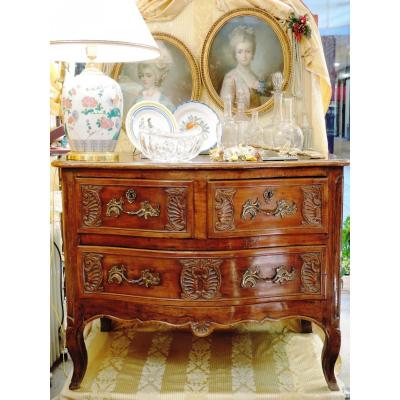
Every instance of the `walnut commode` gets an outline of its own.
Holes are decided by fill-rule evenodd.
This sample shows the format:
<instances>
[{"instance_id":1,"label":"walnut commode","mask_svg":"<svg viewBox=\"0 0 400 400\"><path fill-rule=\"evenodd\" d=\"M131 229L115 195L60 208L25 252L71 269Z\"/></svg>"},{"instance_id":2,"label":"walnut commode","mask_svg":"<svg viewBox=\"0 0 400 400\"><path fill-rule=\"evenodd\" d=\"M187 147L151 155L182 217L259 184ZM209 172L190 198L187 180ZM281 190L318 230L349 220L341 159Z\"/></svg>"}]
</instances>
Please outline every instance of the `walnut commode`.
<instances>
[{"instance_id":1,"label":"walnut commode","mask_svg":"<svg viewBox=\"0 0 400 400\"><path fill-rule=\"evenodd\" d=\"M199 157L193 162L174 165L138 161L102 164L58 160L52 164L61 168L63 195L63 217L68 318L67 344L74 366L70 389L78 388L83 378L87 364L87 355L83 334L84 325L94 318L103 317L126 320L159 321L175 326L188 326L196 336L208 336L214 329L246 321L275 320L292 317L301 319L304 331L310 331L311 320L321 326L326 335L321 364L330 390L338 390L334 372L334 365L340 349L340 302L339 275L343 172L344 160L318 160L278 162L228 163L210 162L207 157Z\"/></svg>"}]
</instances>

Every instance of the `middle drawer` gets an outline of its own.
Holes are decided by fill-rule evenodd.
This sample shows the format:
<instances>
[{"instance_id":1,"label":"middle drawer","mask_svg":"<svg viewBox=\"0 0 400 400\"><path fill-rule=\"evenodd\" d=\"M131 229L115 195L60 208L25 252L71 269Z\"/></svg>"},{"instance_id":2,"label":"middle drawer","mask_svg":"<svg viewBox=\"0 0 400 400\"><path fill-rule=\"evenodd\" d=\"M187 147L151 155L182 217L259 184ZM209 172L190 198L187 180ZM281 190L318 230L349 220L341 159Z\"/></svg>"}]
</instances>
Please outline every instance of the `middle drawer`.
<instances>
[{"instance_id":1,"label":"middle drawer","mask_svg":"<svg viewBox=\"0 0 400 400\"><path fill-rule=\"evenodd\" d=\"M80 291L83 296L93 296L122 295L134 297L149 297L162 300L174 300L194 302L219 301L238 299L282 298L291 299L321 299L325 297L327 267L326 260L326 246L302 246L267 249L209 252L179 252L144 250L85 246L79 246L77 263Z\"/></svg>"}]
</instances>

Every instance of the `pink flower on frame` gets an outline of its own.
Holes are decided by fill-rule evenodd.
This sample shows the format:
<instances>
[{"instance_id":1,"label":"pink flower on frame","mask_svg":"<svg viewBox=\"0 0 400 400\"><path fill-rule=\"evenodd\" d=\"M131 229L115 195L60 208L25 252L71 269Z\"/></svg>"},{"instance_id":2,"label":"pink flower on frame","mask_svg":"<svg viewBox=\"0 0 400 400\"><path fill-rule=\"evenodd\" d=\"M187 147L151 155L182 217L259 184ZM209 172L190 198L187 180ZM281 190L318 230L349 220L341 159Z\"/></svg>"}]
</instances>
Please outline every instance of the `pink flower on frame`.
<instances>
[{"instance_id":1,"label":"pink flower on frame","mask_svg":"<svg viewBox=\"0 0 400 400\"><path fill-rule=\"evenodd\" d=\"M100 127L104 129L109 129L113 127L114 126L114 122L111 120L104 117L101 117L100 122Z\"/></svg>"},{"instance_id":2,"label":"pink flower on frame","mask_svg":"<svg viewBox=\"0 0 400 400\"><path fill-rule=\"evenodd\" d=\"M93 97L85 96L82 100L82 106L87 107L93 108L97 106L97 102Z\"/></svg>"}]
</instances>

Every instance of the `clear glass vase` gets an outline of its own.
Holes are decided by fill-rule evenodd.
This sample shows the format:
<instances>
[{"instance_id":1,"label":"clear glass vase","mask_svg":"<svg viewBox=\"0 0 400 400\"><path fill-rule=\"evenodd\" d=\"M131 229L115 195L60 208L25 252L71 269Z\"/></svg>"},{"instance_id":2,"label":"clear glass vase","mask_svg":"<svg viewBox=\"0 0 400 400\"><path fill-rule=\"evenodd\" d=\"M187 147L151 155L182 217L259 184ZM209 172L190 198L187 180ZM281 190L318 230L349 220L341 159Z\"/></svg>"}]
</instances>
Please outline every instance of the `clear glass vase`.
<instances>
[{"instance_id":1,"label":"clear glass vase","mask_svg":"<svg viewBox=\"0 0 400 400\"><path fill-rule=\"evenodd\" d=\"M288 97L283 99L283 118L281 122L275 127L273 138L274 147L288 150L292 150L299 151L303 149L303 134L301 129L296 123L294 119L293 110L293 97Z\"/></svg>"},{"instance_id":2,"label":"clear glass vase","mask_svg":"<svg viewBox=\"0 0 400 400\"><path fill-rule=\"evenodd\" d=\"M263 131L259 124L258 111L254 110L253 110L251 114L251 119L248 131L248 135L247 140L245 144L255 147L262 146L263 144Z\"/></svg>"},{"instance_id":3,"label":"clear glass vase","mask_svg":"<svg viewBox=\"0 0 400 400\"><path fill-rule=\"evenodd\" d=\"M284 118L283 111L283 93L279 90L273 92L274 104L273 112L271 121L263 129L263 143L265 147L270 148L275 147L274 138L276 130L281 124Z\"/></svg>"},{"instance_id":4,"label":"clear glass vase","mask_svg":"<svg viewBox=\"0 0 400 400\"><path fill-rule=\"evenodd\" d=\"M234 120L237 126L238 132L238 143L241 144L246 144L248 140L248 131L250 123L250 119L245 113L245 101L244 96L240 95L237 101L237 112L235 116Z\"/></svg>"},{"instance_id":5,"label":"clear glass vase","mask_svg":"<svg viewBox=\"0 0 400 400\"><path fill-rule=\"evenodd\" d=\"M217 147L223 149L236 146L238 145L238 128L236 123L232 115L232 101L230 96L228 96L223 99L224 101L224 115L222 120L218 123L217 130Z\"/></svg>"}]
</instances>

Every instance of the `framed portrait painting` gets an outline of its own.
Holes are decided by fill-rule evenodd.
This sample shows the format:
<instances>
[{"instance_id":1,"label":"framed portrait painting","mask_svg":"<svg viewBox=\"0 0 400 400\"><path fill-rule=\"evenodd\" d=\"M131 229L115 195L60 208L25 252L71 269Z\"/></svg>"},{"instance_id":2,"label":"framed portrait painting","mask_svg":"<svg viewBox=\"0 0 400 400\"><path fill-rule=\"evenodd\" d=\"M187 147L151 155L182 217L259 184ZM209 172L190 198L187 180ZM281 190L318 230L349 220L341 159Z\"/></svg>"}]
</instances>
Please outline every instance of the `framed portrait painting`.
<instances>
[{"instance_id":1,"label":"framed portrait painting","mask_svg":"<svg viewBox=\"0 0 400 400\"><path fill-rule=\"evenodd\" d=\"M257 9L237 9L226 14L216 21L208 33L203 47L201 59L201 71L204 83L211 97L219 107L223 108L223 99L230 95L234 109L236 108L238 98L242 96L247 113L253 110L266 111L273 105L271 73L281 72L284 78L283 89L287 87L291 69L291 55L290 40L277 19L265 11Z\"/></svg>"},{"instance_id":2,"label":"framed portrait painting","mask_svg":"<svg viewBox=\"0 0 400 400\"><path fill-rule=\"evenodd\" d=\"M200 95L200 71L194 58L185 45L178 39L171 35L164 33L152 33L162 54L158 59L143 62L115 64L113 73L113 77L120 85L123 93L124 107L124 112L123 121L131 107L139 101L155 101L160 103L167 107L173 113L177 105L189 100L198 100Z\"/></svg>"}]
</instances>

